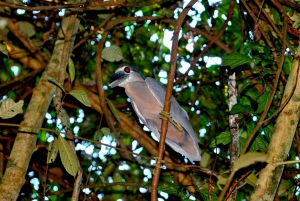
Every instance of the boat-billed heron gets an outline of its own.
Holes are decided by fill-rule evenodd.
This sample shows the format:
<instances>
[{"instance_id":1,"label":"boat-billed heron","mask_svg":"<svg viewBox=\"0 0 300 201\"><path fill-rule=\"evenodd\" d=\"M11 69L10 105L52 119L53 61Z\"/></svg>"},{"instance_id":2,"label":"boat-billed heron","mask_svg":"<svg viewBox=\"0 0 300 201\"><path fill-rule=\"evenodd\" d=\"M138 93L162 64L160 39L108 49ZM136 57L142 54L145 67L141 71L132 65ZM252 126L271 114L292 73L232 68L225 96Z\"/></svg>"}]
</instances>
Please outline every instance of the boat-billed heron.
<instances>
[{"instance_id":1,"label":"boat-billed heron","mask_svg":"<svg viewBox=\"0 0 300 201\"><path fill-rule=\"evenodd\" d=\"M145 78L135 69L131 67L125 66L117 69L109 82L109 86L113 88L117 86L124 87L126 93L131 100L131 103L137 115L141 120L156 136L159 139L161 128L161 118L164 118L162 113L166 90L163 86L152 78L149 77ZM200 161L201 157L197 138L189 122L187 112L181 107L172 95L170 114L168 128L166 136L166 142L171 148L187 157L191 161Z\"/></svg>"}]
</instances>

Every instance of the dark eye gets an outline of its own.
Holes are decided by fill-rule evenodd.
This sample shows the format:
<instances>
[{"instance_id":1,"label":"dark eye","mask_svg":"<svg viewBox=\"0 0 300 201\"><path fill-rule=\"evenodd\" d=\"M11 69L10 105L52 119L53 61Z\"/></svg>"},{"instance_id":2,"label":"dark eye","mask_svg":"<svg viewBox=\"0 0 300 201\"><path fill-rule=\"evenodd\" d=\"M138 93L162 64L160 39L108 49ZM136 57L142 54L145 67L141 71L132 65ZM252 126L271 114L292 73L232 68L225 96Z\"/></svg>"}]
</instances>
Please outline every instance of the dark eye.
<instances>
[{"instance_id":1,"label":"dark eye","mask_svg":"<svg viewBox=\"0 0 300 201\"><path fill-rule=\"evenodd\" d=\"M131 72L129 71L131 71L129 67L125 67L124 70L124 72L129 73Z\"/></svg>"}]
</instances>

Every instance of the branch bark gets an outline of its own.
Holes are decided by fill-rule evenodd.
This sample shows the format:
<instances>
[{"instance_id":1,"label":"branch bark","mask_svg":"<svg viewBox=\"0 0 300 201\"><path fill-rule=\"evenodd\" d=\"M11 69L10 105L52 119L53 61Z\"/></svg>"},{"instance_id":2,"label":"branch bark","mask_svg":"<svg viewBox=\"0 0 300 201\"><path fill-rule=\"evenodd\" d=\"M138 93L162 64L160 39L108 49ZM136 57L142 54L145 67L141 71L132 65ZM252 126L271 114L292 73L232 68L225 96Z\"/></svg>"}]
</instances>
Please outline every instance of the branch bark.
<instances>
[{"instance_id":1,"label":"branch bark","mask_svg":"<svg viewBox=\"0 0 300 201\"><path fill-rule=\"evenodd\" d=\"M5 173L0 183L0 201L9 201L16 200L22 187L25 182L25 176L30 160L35 148L38 134L38 129L20 128L18 133L11 153L9 158ZM36 126L41 127L42 123L43 123L45 114L49 106L54 94L56 87L52 83L48 82L48 77L51 76L57 78L59 69L58 65L61 59L63 48L64 40L57 40L52 56L49 63L44 71L38 84L33 91L32 97L28 106L26 112L24 116L24 121L20 124L30 126Z\"/></svg>"},{"instance_id":2,"label":"branch bark","mask_svg":"<svg viewBox=\"0 0 300 201\"><path fill-rule=\"evenodd\" d=\"M296 130L299 121L300 113L300 97L299 93L300 87L299 65L299 60L295 59L292 66L292 69L288 78L285 90L283 95L282 104L288 99L290 94L293 93L292 97L279 115L276 123L275 128L270 144L268 148L268 156L267 160L268 164L261 172L258 181L257 181L255 190L250 199L254 201L260 200L259 199L264 196L268 196L268 200L273 200L275 196L281 177L284 166L282 165L277 167L275 162L280 162L286 159L290 149ZM300 55L300 46L298 46L297 55ZM294 90L294 85L297 87Z\"/></svg>"}]
</instances>

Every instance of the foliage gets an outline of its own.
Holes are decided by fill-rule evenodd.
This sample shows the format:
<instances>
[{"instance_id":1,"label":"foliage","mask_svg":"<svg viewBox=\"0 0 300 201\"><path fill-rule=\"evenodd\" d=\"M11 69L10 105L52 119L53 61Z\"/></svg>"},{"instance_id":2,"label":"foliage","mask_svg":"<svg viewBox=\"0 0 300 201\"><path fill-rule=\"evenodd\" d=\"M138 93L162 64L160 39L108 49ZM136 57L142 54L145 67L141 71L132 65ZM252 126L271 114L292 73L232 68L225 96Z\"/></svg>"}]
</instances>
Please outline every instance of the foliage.
<instances>
[{"instance_id":1,"label":"foliage","mask_svg":"<svg viewBox=\"0 0 300 201\"><path fill-rule=\"evenodd\" d=\"M123 89L117 87L113 90L108 87L109 80L115 70L120 66L128 65L137 69L146 77L152 77L166 85L170 64L170 57L172 36L177 20L188 1L105 1L70 2L66 3L33 1L0 1L0 40L1 63L0 78L0 112L2 163L5 167L11 166L10 156L17 134L22 136L16 127L12 127L12 123L20 125L27 116L26 112L36 87L47 69L55 47L68 36L59 34L63 26L62 19L67 16L75 15L79 21L79 27L75 37L74 45L65 59L68 66L61 83L58 74L49 74L47 83L62 90L62 107L57 114L57 103L50 100L41 125L36 125L38 139L26 172L26 181L19 194L19 200L40 199L45 195L49 200L70 200L77 172L82 168L83 176L79 200L149 200L153 166L153 157L157 150L157 142L150 138L151 132L140 123ZM177 53L177 69L173 95L189 115L190 122L198 138L202 154L202 161L194 163L198 168L176 166L177 162L192 164L166 145L166 160L175 163L170 165L166 162L161 174L158 189L161 200L192 200L196 198L204 200L216 200L226 183L226 179L232 171L239 182L236 200L249 200L258 179L260 171L270 162L267 158L268 150L276 125L278 116L291 97L285 93L288 78L299 76L291 73L296 57L294 53L299 42L299 7L297 2L292 2L288 5L280 1L277 6L265 1L262 12L256 1L240 1L231 8L229 0L215 2L198 2L190 10L182 26ZM298 165L290 163L284 170L277 194L279 200L299 199ZM230 115L237 115L236 122L239 127L238 152L241 156L232 168L230 159L231 128L228 121ZM228 80L233 71L236 75L237 89L237 104L229 111ZM288 154L280 156L282 160L290 160L299 159L300 138L296 127L296 135ZM242 152L254 131L254 136L245 153ZM101 83L97 75L97 64L101 66ZM74 139L69 139L65 134L69 131L74 134ZM51 64L60 69L60 62L55 60ZM267 120L261 123L256 132L256 127L262 117ZM67 141L75 142L75 152ZM228 22L226 21L229 11L233 13ZM282 49L284 44L288 45L288 49ZM98 91L104 89L104 96ZM218 32L223 33L217 38ZM98 89L96 84L102 84ZM0 170L2 176L5 170Z\"/></svg>"}]
</instances>

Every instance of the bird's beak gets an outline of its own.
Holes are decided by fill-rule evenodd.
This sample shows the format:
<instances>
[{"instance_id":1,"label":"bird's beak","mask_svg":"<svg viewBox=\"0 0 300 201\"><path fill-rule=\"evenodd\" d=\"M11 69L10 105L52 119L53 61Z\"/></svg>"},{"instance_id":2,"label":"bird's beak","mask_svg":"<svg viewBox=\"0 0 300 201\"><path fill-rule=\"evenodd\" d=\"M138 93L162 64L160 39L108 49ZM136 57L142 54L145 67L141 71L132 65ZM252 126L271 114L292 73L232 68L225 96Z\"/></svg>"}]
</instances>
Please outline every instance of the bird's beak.
<instances>
[{"instance_id":1,"label":"bird's beak","mask_svg":"<svg viewBox=\"0 0 300 201\"><path fill-rule=\"evenodd\" d=\"M116 87L117 86L127 79L129 75L124 73L124 72L121 71L116 73L110 78L109 82L109 86L112 88Z\"/></svg>"}]
</instances>

